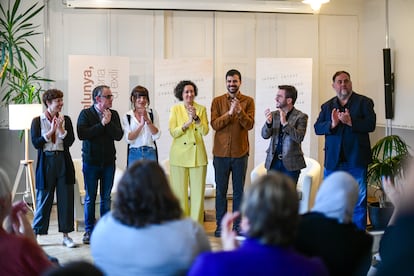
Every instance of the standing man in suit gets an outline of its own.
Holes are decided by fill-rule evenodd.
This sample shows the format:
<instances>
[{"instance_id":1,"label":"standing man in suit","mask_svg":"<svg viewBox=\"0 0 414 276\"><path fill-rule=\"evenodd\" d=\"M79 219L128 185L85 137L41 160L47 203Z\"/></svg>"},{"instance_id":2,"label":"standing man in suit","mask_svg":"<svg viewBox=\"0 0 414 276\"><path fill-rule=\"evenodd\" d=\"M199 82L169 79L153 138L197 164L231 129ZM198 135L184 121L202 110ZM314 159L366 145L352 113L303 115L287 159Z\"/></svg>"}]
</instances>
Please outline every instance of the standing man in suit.
<instances>
[{"instance_id":1,"label":"standing man in suit","mask_svg":"<svg viewBox=\"0 0 414 276\"><path fill-rule=\"evenodd\" d=\"M301 147L301 143L303 140L306 132L308 117L307 115L294 107L297 97L297 91L294 86L286 85L280 85L275 99L277 110L272 112L268 109L265 110L266 121L262 129L261 134L264 139L271 138L264 167L268 170L275 170L290 176L296 185L300 174L300 170L306 166Z\"/></svg>"},{"instance_id":2,"label":"standing man in suit","mask_svg":"<svg viewBox=\"0 0 414 276\"><path fill-rule=\"evenodd\" d=\"M83 237L83 243L89 244L91 234L95 224L95 202L97 193L98 181L100 182L100 217L110 210L111 204L111 193L115 171L116 149L115 150L114 140L119 141L123 138L123 133L118 112L111 109L113 100L113 96L109 86L103 85L95 87L92 94L94 105L87 109L82 110L79 116L77 124L77 131L79 139L83 141L82 146L82 151L83 171L86 194L85 199L85 233Z\"/></svg>"},{"instance_id":3,"label":"standing man in suit","mask_svg":"<svg viewBox=\"0 0 414 276\"><path fill-rule=\"evenodd\" d=\"M228 184L230 173L232 174L233 196L233 212L239 210L243 193L248 159L249 150L248 131L252 129L254 124L255 107L253 98L242 94L240 88L242 81L240 71L233 69L226 72L226 84L228 93L214 98L211 107L211 126L215 130L213 150L213 163L215 170L216 194L216 219L217 227L215 231L215 237L221 237L221 221L227 210L227 196ZM240 219L236 219L233 224L233 228L238 234L240 231Z\"/></svg>"},{"instance_id":4,"label":"standing man in suit","mask_svg":"<svg viewBox=\"0 0 414 276\"><path fill-rule=\"evenodd\" d=\"M367 167L371 160L371 147L369 137L369 132L375 131L376 121L376 116L372 99L362 95L358 94L352 90L352 84L350 74L345 71L338 71L333 76L333 82L332 86L337 95L322 105L320 113L314 126L317 135L325 135L325 145L324 178L335 171L346 171L352 175L357 181L359 185L359 195L353 218L354 223L361 229L365 230L366 226L367 184Z\"/></svg>"}]
</instances>

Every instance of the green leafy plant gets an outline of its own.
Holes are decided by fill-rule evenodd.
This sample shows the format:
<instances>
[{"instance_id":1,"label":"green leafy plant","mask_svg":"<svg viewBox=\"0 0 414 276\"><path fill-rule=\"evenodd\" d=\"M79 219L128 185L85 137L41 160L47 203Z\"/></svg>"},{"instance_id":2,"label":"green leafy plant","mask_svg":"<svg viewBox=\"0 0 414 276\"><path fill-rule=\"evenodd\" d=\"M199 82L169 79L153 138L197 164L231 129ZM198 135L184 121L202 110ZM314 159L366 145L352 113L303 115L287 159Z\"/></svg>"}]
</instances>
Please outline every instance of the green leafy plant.
<instances>
[{"instance_id":1,"label":"green leafy plant","mask_svg":"<svg viewBox=\"0 0 414 276\"><path fill-rule=\"evenodd\" d=\"M397 135L388 135L376 142L372 149L372 163L368 167L368 171L367 176L369 185L375 188L379 198L380 206L385 206L385 193L384 193L381 180L383 176L391 176L397 181L403 177L405 160L411 156L409 152L407 144Z\"/></svg>"},{"instance_id":2,"label":"green leafy plant","mask_svg":"<svg viewBox=\"0 0 414 276\"><path fill-rule=\"evenodd\" d=\"M13 103L21 104L40 103L40 94L43 90L42 83L53 81L39 75L43 68L38 68L35 57L39 55L38 51L29 39L41 33L36 30L40 27L32 23L33 18L39 14L44 9L44 5L41 5L37 2L26 9L22 11L22 0L17 0L13 1L9 0L7 2L3 1L0 4L0 48L1 54L0 65L1 91L3 95L2 102L6 104Z\"/></svg>"}]
</instances>

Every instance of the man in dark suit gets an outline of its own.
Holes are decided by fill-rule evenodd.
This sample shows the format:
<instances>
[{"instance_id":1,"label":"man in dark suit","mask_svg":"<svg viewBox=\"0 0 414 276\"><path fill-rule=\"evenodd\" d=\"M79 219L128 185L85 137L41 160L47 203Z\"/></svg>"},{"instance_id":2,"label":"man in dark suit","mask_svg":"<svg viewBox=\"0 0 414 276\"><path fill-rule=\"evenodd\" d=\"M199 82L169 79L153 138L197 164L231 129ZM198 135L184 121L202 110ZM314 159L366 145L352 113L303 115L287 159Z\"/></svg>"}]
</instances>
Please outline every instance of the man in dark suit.
<instances>
[{"instance_id":1,"label":"man in dark suit","mask_svg":"<svg viewBox=\"0 0 414 276\"><path fill-rule=\"evenodd\" d=\"M306 166L301 147L301 143L303 140L306 132L308 117L307 115L294 107L297 97L297 91L294 86L286 85L280 85L275 99L277 110L272 112L268 109L265 110L266 121L262 129L261 134L264 139L271 139L267 152L265 167L268 170L275 170L287 174L297 183L300 174L300 170Z\"/></svg>"},{"instance_id":2,"label":"man in dark suit","mask_svg":"<svg viewBox=\"0 0 414 276\"><path fill-rule=\"evenodd\" d=\"M82 151L83 171L86 195L85 198L85 232L82 243L89 244L90 240L90 236L95 224L95 202L97 193L98 181L100 181L100 195L101 199L100 206L100 213L101 217L110 210L111 204L111 193L115 171L116 149L115 150L114 140L119 141L123 138L123 132L118 112L109 108L112 107L113 96L109 87L105 85L101 85L94 88L92 94L94 105L87 109L82 110L79 116L77 124L77 131L79 139L83 141L82 146Z\"/></svg>"},{"instance_id":3,"label":"man in dark suit","mask_svg":"<svg viewBox=\"0 0 414 276\"><path fill-rule=\"evenodd\" d=\"M321 110L314 127L317 135L325 135L325 146L324 177L335 171L347 171L356 179L359 185L359 196L357 204L354 211L353 222L361 229L366 229L367 181L367 167L371 160L371 147L369 137L369 132L375 131L376 121L376 115L374 111L374 104L371 98L353 92L351 79L349 73L345 71L338 71L333 76L333 82L332 86L336 92L337 96L332 98L321 106Z\"/></svg>"}]
</instances>

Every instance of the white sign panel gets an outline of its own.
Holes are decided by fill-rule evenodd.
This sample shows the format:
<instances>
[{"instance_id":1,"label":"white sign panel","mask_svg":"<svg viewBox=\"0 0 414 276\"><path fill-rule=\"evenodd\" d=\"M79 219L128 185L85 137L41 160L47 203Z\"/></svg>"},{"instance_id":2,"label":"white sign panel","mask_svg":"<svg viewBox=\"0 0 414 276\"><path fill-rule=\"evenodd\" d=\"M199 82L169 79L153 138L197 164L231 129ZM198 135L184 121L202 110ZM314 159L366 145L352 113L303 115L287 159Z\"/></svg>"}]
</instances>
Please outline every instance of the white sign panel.
<instances>
[{"instance_id":1,"label":"white sign panel","mask_svg":"<svg viewBox=\"0 0 414 276\"><path fill-rule=\"evenodd\" d=\"M92 92L95 87L99 85L106 85L110 87L114 97L112 109L116 110L119 114L122 121L122 116L127 112L130 107L129 100L129 59L125 57L105 56L83 56L73 55L69 57L68 95L65 97L68 110L68 114L71 118L74 126L74 130L76 134L76 125L79 114L82 109L88 108L93 105ZM119 142L115 142L117 153L117 166L122 168L126 167L126 160L127 148L125 140ZM81 147L82 141L76 139L74 144L71 148L71 153L73 158L81 158Z\"/></svg>"},{"instance_id":2,"label":"white sign panel","mask_svg":"<svg viewBox=\"0 0 414 276\"><path fill-rule=\"evenodd\" d=\"M179 102L174 95L174 89L180 80L189 80L195 83L198 89L198 95L195 99L196 102L206 107L208 118L210 121L210 108L213 92L213 65L211 59L167 59L165 60L156 60L155 65L155 78L154 83L156 108L160 118L160 126L162 134L160 140L157 144L159 157L160 162L169 158L169 153L172 142L172 138L168 129L170 108ZM212 147L212 130L209 121L210 130L208 135L204 139L208 157L211 155Z\"/></svg>"},{"instance_id":3,"label":"white sign panel","mask_svg":"<svg viewBox=\"0 0 414 276\"><path fill-rule=\"evenodd\" d=\"M256 61L256 94L255 98L256 102L255 125L255 166L265 161L266 151L271 139L265 140L261 137L261 130L265 122L264 110L268 108L271 110L276 110L275 98L279 85L291 85L295 86L298 92L298 97L294 107L309 115L307 131L306 135L301 145L305 155L310 156L310 142L311 124L314 120L311 117L312 75L312 59L308 58L258 58Z\"/></svg>"}]
</instances>

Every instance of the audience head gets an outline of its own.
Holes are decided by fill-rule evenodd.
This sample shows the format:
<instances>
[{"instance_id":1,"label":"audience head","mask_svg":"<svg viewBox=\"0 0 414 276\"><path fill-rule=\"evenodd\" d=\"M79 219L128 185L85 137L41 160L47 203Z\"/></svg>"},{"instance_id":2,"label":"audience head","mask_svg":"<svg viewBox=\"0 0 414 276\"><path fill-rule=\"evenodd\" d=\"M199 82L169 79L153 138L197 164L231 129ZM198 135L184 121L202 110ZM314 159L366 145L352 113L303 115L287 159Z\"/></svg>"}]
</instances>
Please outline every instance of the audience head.
<instances>
[{"instance_id":1,"label":"audience head","mask_svg":"<svg viewBox=\"0 0 414 276\"><path fill-rule=\"evenodd\" d=\"M342 171L338 171L329 175L322 183L317 193L312 211L323 213L327 217L336 219L341 223L348 223L352 222L353 213L358 197L358 185L356 181L349 173Z\"/></svg>"},{"instance_id":2,"label":"audience head","mask_svg":"<svg viewBox=\"0 0 414 276\"><path fill-rule=\"evenodd\" d=\"M243 225L248 224L247 229L243 229L249 237L260 240L263 244L280 245L284 246L292 243L294 238L298 221L298 198L294 183L290 177L280 173L272 171L261 177L246 190L241 208Z\"/></svg>"},{"instance_id":3,"label":"audience head","mask_svg":"<svg viewBox=\"0 0 414 276\"><path fill-rule=\"evenodd\" d=\"M50 89L46 91L45 91L42 96L42 100L43 102L46 107L47 108L52 101L52 100L57 99L63 98L64 95L62 91L57 89Z\"/></svg>"},{"instance_id":4,"label":"audience head","mask_svg":"<svg viewBox=\"0 0 414 276\"><path fill-rule=\"evenodd\" d=\"M9 188L10 183L9 179L6 173L3 169L0 169L0 221L0 225L9 213L11 208L11 195L10 186Z\"/></svg>"},{"instance_id":5,"label":"audience head","mask_svg":"<svg viewBox=\"0 0 414 276\"><path fill-rule=\"evenodd\" d=\"M44 273L43 276L70 276L74 275L81 276L102 276L104 275L102 271L92 264L88 262L84 261L74 261L67 264L66 264L61 267L54 267Z\"/></svg>"},{"instance_id":6,"label":"audience head","mask_svg":"<svg viewBox=\"0 0 414 276\"><path fill-rule=\"evenodd\" d=\"M113 216L122 223L128 225L136 227L143 227L152 224L159 224L163 222L179 219L182 217L182 211L178 200L173 193L166 176L162 168L156 162L147 160L142 160L134 163L124 174L119 183L114 203Z\"/></svg>"},{"instance_id":7,"label":"audience head","mask_svg":"<svg viewBox=\"0 0 414 276\"><path fill-rule=\"evenodd\" d=\"M135 105L135 101L140 97L145 97L148 105L150 104L149 91L144 87L139 85L135 87L134 87L131 92L130 96L130 100L133 106Z\"/></svg>"},{"instance_id":8,"label":"audience head","mask_svg":"<svg viewBox=\"0 0 414 276\"><path fill-rule=\"evenodd\" d=\"M194 95L197 96L198 94L198 89L194 82L193 82L189 80L183 80L178 83L174 90L174 94L176 98L180 101L183 101L183 94L185 86L189 85L193 86L194 91Z\"/></svg>"}]
</instances>

